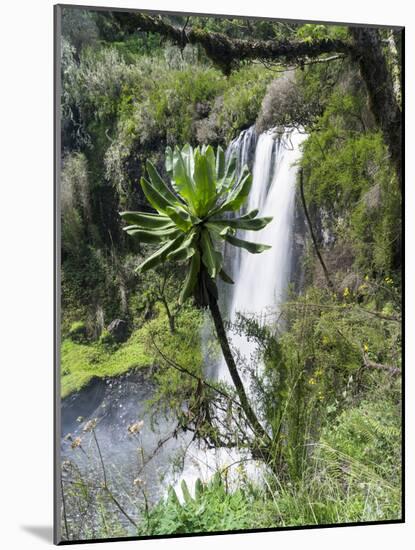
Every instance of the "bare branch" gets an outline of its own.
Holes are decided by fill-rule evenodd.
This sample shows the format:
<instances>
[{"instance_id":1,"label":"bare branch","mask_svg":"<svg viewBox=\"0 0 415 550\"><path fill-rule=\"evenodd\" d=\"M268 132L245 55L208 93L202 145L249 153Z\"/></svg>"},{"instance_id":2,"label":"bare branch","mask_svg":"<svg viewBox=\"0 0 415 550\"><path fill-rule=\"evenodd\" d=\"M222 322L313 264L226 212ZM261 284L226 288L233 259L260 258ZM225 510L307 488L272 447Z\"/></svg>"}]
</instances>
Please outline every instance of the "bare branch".
<instances>
[{"instance_id":1,"label":"bare branch","mask_svg":"<svg viewBox=\"0 0 415 550\"><path fill-rule=\"evenodd\" d=\"M196 380L200 383L209 388L213 390L224 397L228 400L232 402L240 408L242 409L242 405L232 397L218 388L206 382L203 378L198 376L194 374L190 371L183 367L179 365L166 356L159 348L155 342L153 334L150 335L153 344L156 350L162 358L168 365L182 373L187 375Z\"/></svg>"},{"instance_id":2,"label":"bare branch","mask_svg":"<svg viewBox=\"0 0 415 550\"><path fill-rule=\"evenodd\" d=\"M278 73L283 73L296 70L305 66L310 65L329 62L337 60L342 60L347 57L344 55L339 54L328 57L317 58L312 60L306 61L300 61L292 66L286 67L283 63L279 63L268 62L264 60L255 61L252 63L257 63L261 64L270 71ZM281 67L280 69L272 67Z\"/></svg>"},{"instance_id":3,"label":"bare branch","mask_svg":"<svg viewBox=\"0 0 415 550\"><path fill-rule=\"evenodd\" d=\"M381 370L388 372L393 376L395 376L401 374L401 369L395 366L382 364L380 363L375 362L369 359L367 353L362 350L362 355L365 367L374 369Z\"/></svg>"}]
</instances>

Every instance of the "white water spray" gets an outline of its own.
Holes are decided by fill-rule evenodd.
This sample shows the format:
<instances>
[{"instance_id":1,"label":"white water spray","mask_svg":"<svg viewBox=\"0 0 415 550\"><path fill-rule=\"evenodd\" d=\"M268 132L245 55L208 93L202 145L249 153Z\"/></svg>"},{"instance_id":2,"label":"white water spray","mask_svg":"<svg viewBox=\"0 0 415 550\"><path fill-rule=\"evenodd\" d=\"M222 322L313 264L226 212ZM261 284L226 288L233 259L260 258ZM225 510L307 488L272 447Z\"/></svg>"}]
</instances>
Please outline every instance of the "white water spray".
<instances>
[{"instance_id":1,"label":"white water spray","mask_svg":"<svg viewBox=\"0 0 415 550\"><path fill-rule=\"evenodd\" d=\"M270 132L262 133L256 142L253 170L253 184L245 210L259 209L259 216L270 216L274 219L262 230L258 232L240 231L240 236L247 240L271 245L271 249L258 254L251 254L245 250L226 246L225 257L231 265L231 271L235 283L229 313L230 320L235 322L238 312L248 316L254 315L262 323L275 323L279 306L284 299L291 276L291 260L292 256L296 174L297 170L295 164L300 156L300 145L306 136L296 131L281 135ZM192 493L197 478L207 481L217 471L232 463L237 463L242 454L236 449L226 449L204 450L192 444L188 450L182 475ZM252 128L243 133L229 145L226 157L236 153L240 168L249 161L249 156L255 142L255 134ZM237 354L248 362L256 351L256 344L243 335L232 332L228 335ZM214 374L209 367L209 375L226 382L232 384L226 363L222 357ZM251 478L256 480L261 466L249 461L246 471ZM178 482L175 487L178 497L182 498L180 485ZM240 372L242 377L249 393L248 382ZM256 365L257 371L262 365Z\"/></svg>"},{"instance_id":2,"label":"white water spray","mask_svg":"<svg viewBox=\"0 0 415 550\"><path fill-rule=\"evenodd\" d=\"M306 136L296 131L277 137L270 132L261 134L256 147L253 171L253 184L245 211L259 209L259 217L270 216L274 219L260 232L241 232L242 238L253 242L271 245L271 249L258 254L251 254L245 250L236 255L232 268L235 285L229 315L231 322L236 320L237 313L256 318L261 324L275 322L280 304L284 301L291 274L291 263L293 240L293 228L295 199L296 163L300 156L300 145ZM240 334L231 333L229 336L235 349L240 357L248 361L255 351L255 343ZM221 359L216 378L232 383L225 361Z\"/></svg>"}]
</instances>

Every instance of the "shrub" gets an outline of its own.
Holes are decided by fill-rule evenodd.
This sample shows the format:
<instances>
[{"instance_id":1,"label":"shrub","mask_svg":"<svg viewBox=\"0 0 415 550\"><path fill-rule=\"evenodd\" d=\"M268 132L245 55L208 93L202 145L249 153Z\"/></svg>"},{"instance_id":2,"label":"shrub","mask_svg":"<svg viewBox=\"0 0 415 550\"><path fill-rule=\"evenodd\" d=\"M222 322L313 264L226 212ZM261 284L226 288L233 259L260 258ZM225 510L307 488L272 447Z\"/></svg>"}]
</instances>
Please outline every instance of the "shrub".
<instances>
[{"instance_id":1,"label":"shrub","mask_svg":"<svg viewBox=\"0 0 415 550\"><path fill-rule=\"evenodd\" d=\"M88 338L88 333L86 324L82 321L77 321L72 323L69 330L68 337L73 341L79 343L85 343Z\"/></svg>"},{"instance_id":2,"label":"shrub","mask_svg":"<svg viewBox=\"0 0 415 550\"><path fill-rule=\"evenodd\" d=\"M341 464L348 464L348 472L356 467L360 470L359 474L363 475L365 469L368 476L378 477L399 487L401 456L401 413L399 404L393 401L388 394L383 400L370 401L364 400L357 406L349 409L340 414L333 425L325 428L322 435L322 447L321 452L325 459L326 464L332 465L335 458L335 468L341 469Z\"/></svg>"},{"instance_id":3,"label":"shrub","mask_svg":"<svg viewBox=\"0 0 415 550\"><path fill-rule=\"evenodd\" d=\"M152 535L178 533L201 533L206 532L245 529L253 526L252 516L250 508L250 500L242 489L232 492L228 492L224 483L218 472L209 484L203 484L199 479L196 483L196 489L194 498L191 496L185 481L182 481L181 486L185 502L180 502L174 489L170 488L167 500L157 505L150 513L146 523L140 526L139 533Z\"/></svg>"},{"instance_id":4,"label":"shrub","mask_svg":"<svg viewBox=\"0 0 415 550\"><path fill-rule=\"evenodd\" d=\"M254 124L260 111L261 103L266 92L268 83L273 79L273 73L261 66L252 65L250 66L242 67L239 71L233 72L229 78L228 86L223 96L223 104L217 116L217 125L220 130L220 134L223 138L224 143L228 144L241 130Z\"/></svg>"},{"instance_id":5,"label":"shrub","mask_svg":"<svg viewBox=\"0 0 415 550\"><path fill-rule=\"evenodd\" d=\"M400 195L394 170L391 164L380 132L370 130L366 121L364 99L360 94L343 91L337 91L332 94L318 123L320 131L311 133L303 147L303 157L301 163L304 169L306 199L311 211L317 213L322 235L330 235L332 242L346 241L352 245L355 259L355 267L378 276L390 275L400 264Z\"/></svg>"},{"instance_id":6,"label":"shrub","mask_svg":"<svg viewBox=\"0 0 415 550\"><path fill-rule=\"evenodd\" d=\"M109 349L115 346L117 344L116 343L113 337L110 332L106 329L104 329L101 334L99 338L99 343L105 348Z\"/></svg>"},{"instance_id":7,"label":"shrub","mask_svg":"<svg viewBox=\"0 0 415 550\"><path fill-rule=\"evenodd\" d=\"M61 179L61 192L62 244L63 254L68 253L74 256L79 256L83 248L83 243L87 228L91 221L91 210L90 193L87 161L85 156L81 153L73 153L64 158Z\"/></svg>"},{"instance_id":8,"label":"shrub","mask_svg":"<svg viewBox=\"0 0 415 550\"><path fill-rule=\"evenodd\" d=\"M318 96L314 96L308 100L304 97L304 89L295 81L293 73L286 73L284 76L272 81L267 88L261 107L256 124L257 133L263 132L268 129L276 126L283 127L293 127L304 128L312 124L322 113L322 108Z\"/></svg>"}]
</instances>

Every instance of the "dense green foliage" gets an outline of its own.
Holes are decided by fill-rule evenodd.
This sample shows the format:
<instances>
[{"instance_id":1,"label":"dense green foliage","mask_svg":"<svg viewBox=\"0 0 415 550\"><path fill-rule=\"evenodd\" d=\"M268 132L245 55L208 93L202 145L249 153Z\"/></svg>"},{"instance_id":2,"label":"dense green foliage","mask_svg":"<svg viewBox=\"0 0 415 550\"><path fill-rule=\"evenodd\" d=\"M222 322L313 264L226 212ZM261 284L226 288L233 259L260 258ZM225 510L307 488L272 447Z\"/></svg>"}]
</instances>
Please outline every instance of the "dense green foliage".
<instances>
[{"instance_id":1,"label":"dense green foliage","mask_svg":"<svg viewBox=\"0 0 415 550\"><path fill-rule=\"evenodd\" d=\"M307 196L312 207L323 209L328 213L325 229L351 244L356 259L355 267L377 276L393 275L400 263L400 258L396 258L400 248L400 194L393 169L387 159L387 153L379 132L365 122L365 110L364 99L358 95L336 91L331 95L324 113L318 121L321 131L312 134L306 143L302 162L307 178Z\"/></svg>"},{"instance_id":2,"label":"dense green foliage","mask_svg":"<svg viewBox=\"0 0 415 550\"><path fill-rule=\"evenodd\" d=\"M399 481L396 477L395 461L400 461L399 453L400 429L399 418L389 413L396 405L392 402L382 403L364 402L358 407L351 409L339 416L334 426L325 428L321 441L313 448L313 458L299 481L284 483L273 477L266 478L264 486L247 481L244 464L238 466L238 489L230 489L226 469L207 484L196 482L195 496L191 496L181 482L184 501L180 501L172 488L168 498L153 509L140 526L139 534L151 534L201 532L332 524L391 519L400 517ZM377 460L383 453L384 459L380 465Z\"/></svg>"},{"instance_id":3,"label":"dense green foliage","mask_svg":"<svg viewBox=\"0 0 415 550\"><path fill-rule=\"evenodd\" d=\"M203 143L226 144L242 129L253 123L272 74L263 67L243 67L227 79L193 48L188 45L182 53L175 47L143 49L140 40L130 38L123 42L103 42L92 39L82 48L77 47L64 32L62 56L63 94L62 100L64 160L62 179L63 190L62 227L64 324L86 317L91 333L98 334L107 323L117 316L134 315L130 308L130 296L138 287L131 268L129 252L137 249L123 239L118 214L121 209L139 209L146 202L137 181L144 173L145 160L152 160L164 176L164 167L161 161L166 146ZM98 32L93 18L84 18L77 24L88 29L87 23Z\"/></svg>"},{"instance_id":4,"label":"dense green foliage","mask_svg":"<svg viewBox=\"0 0 415 550\"><path fill-rule=\"evenodd\" d=\"M179 297L179 304L194 294L197 305L205 307L209 305L209 293L218 298L216 279L218 275L225 283L234 284L223 268L223 256L220 250L220 242L224 241L236 247L243 248L252 253L260 253L270 246L235 238L237 229L257 231L265 227L273 218L257 218L258 210L253 210L240 217L226 218L227 213L240 211L247 199L252 185L252 177L246 165L237 174L237 159L234 154L227 162L223 150L219 145L216 154L211 146L193 149L188 143L182 148L166 149L166 171L170 177L173 193L163 180L151 162L147 162L148 180L141 177L141 186L148 201L159 214L148 214L141 212L122 212L121 216L127 224L125 231L139 242L157 243L160 247L137 268L141 273L170 261L186 262L188 268L184 284Z\"/></svg>"},{"instance_id":5,"label":"dense green foliage","mask_svg":"<svg viewBox=\"0 0 415 550\"><path fill-rule=\"evenodd\" d=\"M81 389L94 377L102 378L113 377L134 369L150 367L159 361L159 356L154 346L154 342L161 347L172 360L179 360L182 365L195 369L201 367L200 335L201 317L199 311L192 309L183 309L177 319L175 334L171 334L168 329L168 320L166 314L159 306L155 306L155 317L133 332L127 342L117 345L105 329L97 342L86 342L84 336L80 342L79 333L84 334L84 325L79 322L73 324L67 338L63 340L61 348L61 393L63 397Z\"/></svg>"},{"instance_id":6,"label":"dense green foliage","mask_svg":"<svg viewBox=\"0 0 415 550\"><path fill-rule=\"evenodd\" d=\"M237 432L228 421L234 413L225 395L236 395L225 383L203 386L207 358L213 363L221 354L210 323L190 299L180 305L182 286L193 291L182 263L193 257L200 225L218 205L217 192L222 184L221 205L233 203L237 212L250 189L247 172L239 173L241 198L216 172L215 147L221 165L225 148L240 131L254 124L260 132L275 126L296 126L307 131L300 163L303 170L305 198L318 244L334 287L329 289L306 226L303 231L301 288L292 289L281 311L281 323L264 327L257 319L240 315L233 328L258 343L258 355L243 366L258 413L272 435L272 467L262 471L255 483L248 475L244 462L219 472L207 483L198 482L195 496L182 486L183 502L171 488L168 497L149 508L145 492L126 495L137 508L137 530L140 535L210 531L396 519L401 517L401 210L401 193L383 140L369 107L367 93L355 65L343 58L280 74L284 67L266 67L258 63L237 65L228 78L212 65L200 46L174 47L157 35L132 32L111 14L65 10L62 55L63 94L62 99L63 156L61 185L62 223L62 396L81 390L93 377L111 378L135 368L149 369L155 388L147 407L177 421L178 427L188 429L191 416L202 440L219 441L218 434L209 428L211 405L225 407L228 432ZM293 38L311 43L326 38L348 38L347 27L191 17L189 25L239 38ZM198 202L172 165L196 155L207 171L211 162L210 195ZM95 501L99 510L96 534L106 537L131 534L118 510L103 495ZM210 255L201 262L214 278L223 269L217 240L235 241L229 214L208 233ZM151 259L160 246L168 244L171 230L192 237L156 266ZM107 328L113 319L123 319L129 328L125 341L117 343ZM131 240L121 229L129 222L129 231L140 238ZM168 19L178 25L187 23L184 17L172 16ZM82 494L89 503L88 483L81 482ZM245 218L246 224L263 223L252 215ZM135 269L149 261L154 270ZM266 366L260 374L254 366L260 361ZM170 200L160 205L160 194Z\"/></svg>"}]
</instances>

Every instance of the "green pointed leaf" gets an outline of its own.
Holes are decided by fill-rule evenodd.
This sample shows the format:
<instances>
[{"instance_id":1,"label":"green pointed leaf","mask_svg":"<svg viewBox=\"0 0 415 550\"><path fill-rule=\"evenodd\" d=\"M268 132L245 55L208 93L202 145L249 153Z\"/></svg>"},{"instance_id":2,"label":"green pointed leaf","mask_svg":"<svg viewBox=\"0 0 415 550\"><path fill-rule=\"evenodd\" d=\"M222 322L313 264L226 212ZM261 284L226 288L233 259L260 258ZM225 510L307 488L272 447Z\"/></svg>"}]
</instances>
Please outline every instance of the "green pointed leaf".
<instances>
[{"instance_id":1,"label":"green pointed leaf","mask_svg":"<svg viewBox=\"0 0 415 550\"><path fill-rule=\"evenodd\" d=\"M218 182L224 178L225 172L225 155L224 151L221 146L218 146L216 156L216 178Z\"/></svg>"},{"instance_id":2,"label":"green pointed leaf","mask_svg":"<svg viewBox=\"0 0 415 550\"><path fill-rule=\"evenodd\" d=\"M227 225L226 221L224 222L219 222L214 221L210 222L206 222L205 225L206 228L216 233L217 235L222 236L228 234L234 235L236 232L236 230L228 225Z\"/></svg>"},{"instance_id":3,"label":"green pointed leaf","mask_svg":"<svg viewBox=\"0 0 415 550\"><path fill-rule=\"evenodd\" d=\"M181 261L189 259L195 252L194 244L196 240L198 234L198 230L191 230L180 246L175 250L171 252L167 255L167 260L176 260Z\"/></svg>"},{"instance_id":4,"label":"green pointed leaf","mask_svg":"<svg viewBox=\"0 0 415 550\"><path fill-rule=\"evenodd\" d=\"M207 145L205 148L204 153L205 156L209 165L212 176L213 179L216 180L216 160L214 151L211 145Z\"/></svg>"},{"instance_id":5,"label":"green pointed leaf","mask_svg":"<svg viewBox=\"0 0 415 550\"><path fill-rule=\"evenodd\" d=\"M191 295L195 287L198 277L200 269L200 253L196 250L190 261L190 264L182 290L179 297L179 303L183 304L187 298Z\"/></svg>"},{"instance_id":6,"label":"green pointed leaf","mask_svg":"<svg viewBox=\"0 0 415 550\"><path fill-rule=\"evenodd\" d=\"M130 225L134 225L139 228L147 230L156 229L162 229L167 228L173 226L172 220L167 216L163 215L146 213L140 212L131 212L128 211L120 213L120 217Z\"/></svg>"},{"instance_id":7,"label":"green pointed leaf","mask_svg":"<svg viewBox=\"0 0 415 550\"><path fill-rule=\"evenodd\" d=\"M170 207L174 207L177 202L173 203L169 201L153 187L151 183L142 176L141 181L141 186L146 197L151 206L161 214L166 214L166 208L170 206Z\"/></svg>"},{"instance_id":8,"label":"green pointed leaf","mask_svg":"<svg viewBox=\"0 0 415 550\"><path fill-rule=\"evenodd\" d=\"M189 503L193 501L186 482L184 479L181 481L181 487L184 499L186 503Z\"/></svg>"},{"instance_id":9,"label":"green pointed leaf","mask_svg":"<svg viewBox=\"0 0 415 550\"><path fill-rule=\"evenodd\" d=\"M220 182L218 182L218 190L222 193L226 192L233 184L235 182L235 178L237 169L237 157L235 153L230 156L226 164L224 176Z\"/></svg>"},{"instance_id":10,"label":"green pointed leaf","mask_svg":"<svg viewBox=\"0 0 415 550\"><path fill-rule=\"evenodd\" d=\"M160 243L168 239L174 238L178 236L181 232L174 226L166 229L147 231L137 227L138 226L128 226L123 229L130 235L140 242L147 243Z\"/></svg>"},{"instance_id":11,"label":"green pointed leaf","mask_svg":"<svg viewBox=\"0 0 415 550\"><path fill-rule=\"evenodd\" d=\"M240 209L247 199L252 186L252 176L249 172L245 172L234 189L231 192L228 199L225 204L220 210L221 212L226 211L236 211Z\"/></svg>"},{"instance_id":12,"label":"green pointed leaf","mask_svg":"<svg viewBox=\"0 0 415 550\"><path fill-rule=\"evenodd\" d=\"M170 177L171 178L172 178L173 170L173 152L170 146L167 146L165 152L165 165L166 171Z\"/></svg>"},{"instance_id":13,"label":"green pointed leaf","mask_svg":"<svg viewBox=\"0 0 415 550\"><path fill-rule=\"evenodd\" d=\"M155 267L165 261L167 254L172 251L179 247L184 239L185 235L180 233L175 239L168 242L154 253L136 268L136 271L144 272L150 269Z\"/></svg>"},{"instance_id":14,"label":"green pointed leaf","mask_svg":"<svg viewBox=\"0 0 415 550\"><path fill-rule=\"evenodd\" d=\"M229 284L234 284L234 282L230 276L222 269L221 269L219 273L219 275L223 281Z\"/></svg>"},{"instance_id":15,"label":"green pointed leaf","mask_svg":"<svg viewBox=\"0 0 415 550\"><path fill-rule=\"evenodd\" d=\"M168 203L173 204L178 203L178 198L173 194L159 174L153 164L147 159L146 165L147 171L152 185L157 191Z\"/></svg>"},{"instance_id":16,"label":"green pointed leaf","mask_svg":"<svg viewBox=\"0 0 415 550\"><path fill-rule=\"evenodd\" d=\"M188 144L181 152L177 147L175 150L172 157L172 186L176 191L187 203L193 210L196 214L197 199L193 180L194 165L193 150Z\"/></svg>"},{"instance_id":17,"label":"green pointed leaf","mask_svg":"<svg viewBox=\"0 0 415 550\"><path fill-rule=\"evenodd\" d=\"M266 250L271 248L271 246L247 241L234 237L230 235L224 235L223 237L226 241L235 246L243 248L247 250L251 253L260 253Z\"/></svg>"},{"instance_id":18,"label":"green pointed leaf","mask_svg":"<svg viewBox=\"0 0 415 550\"><path fill-rule=\"evenodd\" d=\"M254 209L249 212L245 214L244 215L239 217L239 219L243 219L243 220L247 219L251 219L256 217L259 212L259 210L258 209Z\"/></svg>"},{"instance_id":19,"label":"green pointed leaf","mask_svg":"<svg viewBox=\"0 0 415 550\"><path fill-rule=\"evenodd\" d=\"M192 220L186 211L180 208L176 207L175 208L171 207L166 207L166 213L176 225L178 227L183 231L186 232L189 230L192 224Z\"/></svg>"},{"instance_id":20,"label":"green pointed leaf","mask_svg":"<svg viewBox=\"0 0 415 550\"><path fill-rule=\"evenodd\" d=\"M222 266L223 261L222 256L219 252L215 250L209 231L205 229L203 230L201 235L202 255L202 262L206 267L211 278L214 279L220 270Z\"/></svg>"},{"instance_id":21,"label":"green pointed leaf","mask_svg":"<svg viewBox=\"0 0 415 550\"><path fill-rule=\"evenodd\" d=\"M173 261L180 262L186 261L193 257L193 256L196 252L196 250L194 247L190 246L179 250L176 252L172 253L172 256L167 258L169 261Z\"/></svg>"},{"instance_id":22,"label":"green pointed leaf","mask_svg":"<svg viewBox=\"0 0 415 550\"><path fill-rule=\"evenodd\" d=\"M196 150L194 157L194 178L197 183L196 192L197 202L196 207L196 211L199 217L203 217L208 213L210 204L211 204L212 200L216 201L216 193L215 172L214 163L213 165L209 162L208 158L198 151ZM213 152L210 147L209 150Z\"/></svg>"},{"instance_id":23,"label":"green pointed leaf","mask_svg":"<svg viewBox=\"0 0 415 550\"><path fill-rule=\"evenodd\" d=\"M272 221L273 217L255 218L244 218L240 218L228 219L222 219L212 220L209 224L215 225L223 228L228 227L244 230L248 230L257 231L262 229Z\"/></svg>"},{"instance_id":24,"label":"green pointed leaf","mask_svg":"<svg viewBox=\"0 0 415 550\"><path fill-rule=\"evenodd\" d=\"M194 151L190 144L186 143L183 147L181 151L181 156L183 160L185 167L187 173L190 178L192 178L194 171L194 158L195 152L199 150L198 146Z\"/></svg>"},{"instance_id":25,"label":"green pointed leaf","mask_svg":"<svg viewBox=\"0 0 415 550\"><path fill-rule=\"evenodd\" d=\"M215 216L223 212L230 211L236 211L240 209L248 197L252 184L252 176L249 172L247 167L245 166L236 184L229 192L224 202L210 213L210 216Z\"/></svg>"}]
</instances>

